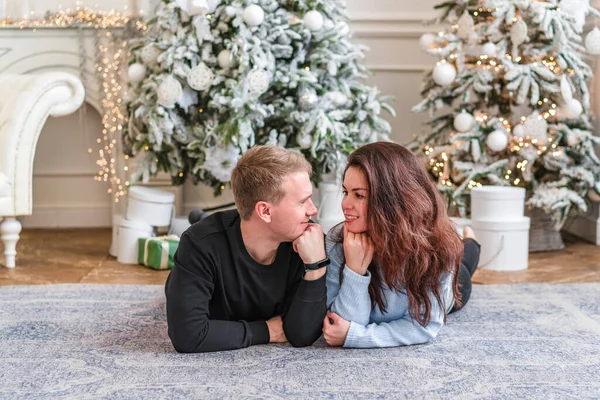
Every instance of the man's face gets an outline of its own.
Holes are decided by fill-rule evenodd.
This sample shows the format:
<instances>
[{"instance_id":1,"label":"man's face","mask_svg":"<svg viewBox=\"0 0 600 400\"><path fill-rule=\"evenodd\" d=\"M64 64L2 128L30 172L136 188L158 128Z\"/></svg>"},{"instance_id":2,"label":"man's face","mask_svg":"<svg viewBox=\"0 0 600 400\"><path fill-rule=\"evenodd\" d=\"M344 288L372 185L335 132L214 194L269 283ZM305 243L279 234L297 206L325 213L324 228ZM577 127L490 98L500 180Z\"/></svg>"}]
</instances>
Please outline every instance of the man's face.
<instances>
[{"instance_id":1,"label":"man's face","mask_svg":"<svg viewBox=\"0 0 600 400\"><path fill-rule=\"evenodd\" d=\"M309 218L317 214L317 210L312 200L312 185L307 172L297 172L287 176L283 182L284 195L279 204L272 206L272 214L271 227L274 233L279 237L282 242L292 241L304 233L308 225Z\"/></svg>"}]
</instances>

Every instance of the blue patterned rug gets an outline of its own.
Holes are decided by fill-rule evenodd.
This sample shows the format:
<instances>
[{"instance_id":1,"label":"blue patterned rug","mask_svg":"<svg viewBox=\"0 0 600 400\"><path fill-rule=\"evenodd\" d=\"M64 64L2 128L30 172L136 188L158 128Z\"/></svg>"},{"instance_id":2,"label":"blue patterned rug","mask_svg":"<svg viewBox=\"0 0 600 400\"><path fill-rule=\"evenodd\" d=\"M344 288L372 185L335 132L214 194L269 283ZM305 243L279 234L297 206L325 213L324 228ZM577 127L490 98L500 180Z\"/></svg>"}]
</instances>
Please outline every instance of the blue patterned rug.
<instances>
[{"instance_id":1,"label":"blue patterned rug","mask_svg":"<svg viewBox=\"0 0 600 400\"><path fill-rule=\"evenodd\" d=\"M600 398L600 284L544 285L546 284L475 286L470 302L464 310L448 317L448 324L434 342L425 345L386 349L356 350L329 348L321 340L311 348L295 349L287 345L266 345L222 353L181 355L174 352L166 335L163 288L159 286L101 285L61 285L0 287L0 398L74 399L101 398L277 398L281 397L374 398L583 398Z\"/></svg>"}]
</instances>

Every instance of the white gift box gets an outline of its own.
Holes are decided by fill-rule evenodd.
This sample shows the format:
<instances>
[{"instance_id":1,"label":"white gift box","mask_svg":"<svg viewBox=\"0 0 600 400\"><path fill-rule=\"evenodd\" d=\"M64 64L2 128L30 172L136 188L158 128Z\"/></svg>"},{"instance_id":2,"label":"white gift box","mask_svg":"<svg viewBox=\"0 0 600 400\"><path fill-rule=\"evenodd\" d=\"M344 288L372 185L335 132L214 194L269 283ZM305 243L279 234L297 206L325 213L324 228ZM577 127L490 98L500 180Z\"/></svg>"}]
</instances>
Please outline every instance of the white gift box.
<instances>
[{"instance_id":1,"label":"white gift box","mask_svg":"<svg viewBox=\"0 0 600 400\"><path fill-rule=\"evenodd\" d=\"M165 226L169 226L173 217L174 209L175 194L168 191L152 188L140 186L134 186L129 189L128 196L128 202L126 212L126 219L133 221L143 222L150 225L158 227Z\"/></svg>"},{"instance_id":2,"label":"white gift box","mask_svg":"<svg viewBox=\"0 0 600 400\"><path fill-rule=\"evenodd\" d=\"M151 225L138 221L121 218L118 222L118 228L117 257L118 262L128 264L138 264L138 239L141 238L154 237L154 230Z\"/></svg>"},{"instance_id":3,"label":"white gift box","mask_svg":"<svg viewBox=\"0 0 600 400\"><path fill-rule=\"evenodd\" d=\"M484 186L480 187L475 187L471 189L471 218L474 222L476 220L483 221L507 221L522 218L524 214L524 209L525 189L518 187L494 186Z\"/></svg>"},{"instance_id":4,"label":"white gift box","mask_svg":"<svg viewBox=\"0 0 600 400\"><path fill-rule=\"evenodd\" d=\"M511 271L522 270L528 268L529 238L530 218L521 216L522 217L506 221L490 220L472 220L472 227L481 248L479 267L486 269Z\"/></svg>"}]
</instances>

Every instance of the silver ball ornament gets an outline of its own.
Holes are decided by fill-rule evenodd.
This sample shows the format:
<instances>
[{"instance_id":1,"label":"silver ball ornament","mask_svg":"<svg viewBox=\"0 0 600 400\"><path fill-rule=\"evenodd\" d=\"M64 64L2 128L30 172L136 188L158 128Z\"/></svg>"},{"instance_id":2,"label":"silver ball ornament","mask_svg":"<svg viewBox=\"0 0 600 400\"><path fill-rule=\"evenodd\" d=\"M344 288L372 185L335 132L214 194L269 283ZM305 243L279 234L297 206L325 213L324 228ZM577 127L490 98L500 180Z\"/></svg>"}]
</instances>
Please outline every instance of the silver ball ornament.
<instances>
[{"instance_id":1,"label":"silver ball ornament","mask_svg":"<svg viewBox=\"0 0 600 400\"><path fill-rule=\"evenodd\" d=\"M313 109L316 105L318 101L318 97L315 91L311 89L307 90L303 90L300 95L299 100L299 106L301 110L305 111Z\"/></svg>"}]
</instances>

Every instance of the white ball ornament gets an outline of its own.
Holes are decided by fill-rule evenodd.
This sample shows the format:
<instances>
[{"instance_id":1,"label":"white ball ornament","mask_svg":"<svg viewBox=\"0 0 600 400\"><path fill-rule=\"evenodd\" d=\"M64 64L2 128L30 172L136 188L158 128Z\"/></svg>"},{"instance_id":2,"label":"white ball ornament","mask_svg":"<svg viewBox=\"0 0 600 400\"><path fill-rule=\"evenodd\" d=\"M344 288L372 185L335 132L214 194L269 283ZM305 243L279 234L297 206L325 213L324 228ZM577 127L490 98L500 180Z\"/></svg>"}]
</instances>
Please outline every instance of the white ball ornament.
<instances>
[{"instance_id":1,"label":"white ball ornament","mask_svg":"<svg viewBox=\"0 0 600 400\"><path fill-rule=\"evenodd\" d=\"M270 82L270 77L268 73L264 70L257 69L250 72L247 76L248 89L250 94L255 95L260 95L267 91Z\"/></svg>"},{"instance_id":2,"label":"white ball ornament","mask_svg":"<svg viewBox=\"0 0 600 400\"><path fill-rule=\"evenodd\" d=\"M455 129L460 132L467 132L471 130L475 124L475 120L473 116L467 112L463 110L463 111L455 116L453 124Z\"/></svg>"},{"instance_id":3,"label":"white ball ornament","mask_svg":"<svg viewBox=\"0 0 600 400\"><path fill-rule=\"evenodd\" d=\"M588 33L585 39L585 46L588 52L593 55L600 55L600 30L597 26L593 30Z\"/></svg>"},{"instance_id":4,"label":"white ball ornament","mask_svg":"<svg viewBox=\"0 0 600 400\"><path fill-rule=\"evenodd\" d=\"M146 75L146 67L142 64L138 63L134 63L129 66L128 71L128 77L130 82L135 83L141 82L145 77Z\"/></svg>"},{"instance_id":5,"label":"white ball ornament","mask_svg":"<svg viewBox=\"0 0 600 400\"><path fill-rule=\"evenodd\" d=\"M426 33L421 36L419 43L420 45L423 50L427 50L433 47L433 45L436 41L436 37L434 34L430 33Z\"/></svg>"},{"instance_id":6,"label":"white ball ornament","mask_svg":"<svg viewBox=\"0 0 600 400\"><path fill-rule=\"evenodd\" d=\"M304 15L303 20L304 24L308 29L312 31L316 31L320 30L323 26L324 21L323 17L321 13L315 10L311 10Z\"/></svg>"},{"instance_id":7,"label":"white ball ornament","mask_svg":"<svg viewBox=\"0 0 600 400\"><path fill-rule=\"evenodd\" d=\"M183 92L183 89L181 83L171 75L169 75L162 81L157 90L157 99L159 104L166 108L173 108L174 106L181 97Z\"/></svg>"},{"instance_id":8,"label":"white ball ornament","mask_svg":"<svg viewBox=\"0 0 600 400\"><path fill-rule=\"evenodd\" d=\"M219 66L223 69L227 69L231 66L232 62L231 57L232 56L231 51L225 49L221 51L220 51L217 57L217 59Z\"/></svg>"},{"instance_id":9,"label":"white ball ornament","mask_svg":"<svg viewBox=\"0 0 600 400\"><path fill-rule=\"evenodd\" d=\"M496 56L497 48L495 44L491 42L486 42L482 47L482 53L487 56L489 57L493 57Z\"/></svg>"},{"instance_id":10,"label":"white ball ornament","mask_svg":"<svg viewBox=\"0 0 600 400\"><path fill-rule=\"evenodd\" d=\"M526 134L525 132L525 128L523 124L516 124L512 129L512 134L517 137L522 138L524 138Z\"/></svg>"},{"instance_id":11,"label":"white ball ornament","mask_svg":"<svg viewBox=\"0 0 600 400\"><path fill-rule=\"evenodd\" d=\"M225 12L228 17L232 17L236 15L237 14L237 10L235 7L231 6L226 6L225 11Z\"/></svg>"},{"instance_id":12,"label":"white ball ornament","mask_svg":"<svg viewBox=\"0 0 600 400\"><path fill-rule=\"evenodd\" d=\"M576 99L571 98L560 108L560 115L565 118L572 119L577 118L581 115L583 111L583 107L581 103Z\"/></svg>"},{"instance_id":13,"label":"white ball ornament","mask_svg":"<svg viewBox=\"0 0 600 400\"><path fill-rule=\"evenodd\" d=\"M503 150L507 147L508 143L508 138L506 134L503 130L495 130L488 135L486 139L486 144L488 148L494 152L499 152Z\"/></svg>"},{"instance_id":14,"label":"white ball ornament","mask_svg":"<svg viewBox=\"0 0 600 400\"><path fill-rule=\"evenodd\" d=\"M214 79L214 73L208 67L205 63L201 62L201 63L188 72L187 81L190 87L195 90L200 91L207 90L211 86Z\"/></svg>"},{"instance_id":15,"label":"white ball ornament","mask_svg":"<svg viewBox=\"0 0 600 400\"><path fill-rule=\"evenodd\" d=\"M299 135L301 134L297 135L296 139L300 148L304 149L308 149L311 146L312 142L312 137L309 135Z\"/></svg>"},{"instance_id":16,"label":"white ball ornament","mask_svg":"<svg viewBox=\"0 0 600 400\"><path fill-rule=\"evenodd\" d=\"M456 78L457 72L454 66L447 62L440 62L434 67L433 72L433 78L434 82L441 86L447 86L451 84L454 80Z\"/></svg>"},{"instance_id":17,"label":"white ball ornament","mask_svg":"<svg viewBox=\"0 0 600 400\"><path fill-rule=\"evenodd\" d=\"M243 15L243 19L245 23L249 26L258 26L263 22L264 18L264 12L262 8L255 4L247 6L244 10Z\"/></svg>"},{"instance_id":18,"label":"white ball ornament","mask_svg":"<svg viewBox=\"0 0 600 400\"><path fill-rule=\"evenodd\" d=\"M152 44L151 44L142 48L140 55L143 62L148 65L152 65L156 63L158 58L162 52L162 51Z\"/></svg>"}]
</instances>

